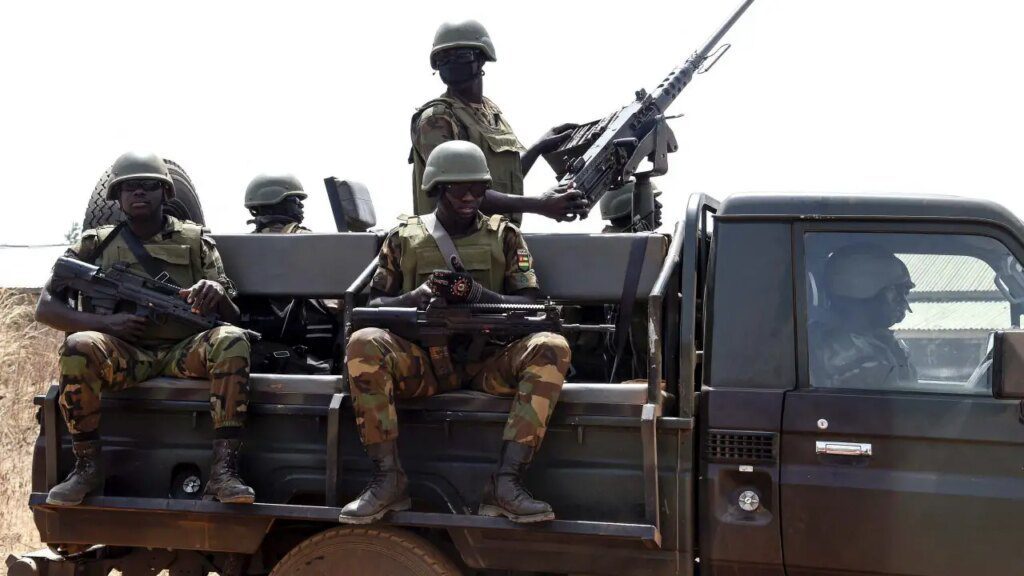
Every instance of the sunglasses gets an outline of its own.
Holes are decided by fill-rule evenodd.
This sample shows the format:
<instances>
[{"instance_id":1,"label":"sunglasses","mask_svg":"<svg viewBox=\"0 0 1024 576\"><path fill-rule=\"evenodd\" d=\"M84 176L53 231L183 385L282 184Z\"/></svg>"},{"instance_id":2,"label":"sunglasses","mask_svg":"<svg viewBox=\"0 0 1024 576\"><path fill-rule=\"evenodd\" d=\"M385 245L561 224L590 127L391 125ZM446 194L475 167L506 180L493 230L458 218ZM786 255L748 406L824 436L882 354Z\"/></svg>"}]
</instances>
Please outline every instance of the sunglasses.
<instances>
[{"instance_id":1,"label":"sunglasses","mask_svg":"<svg viewBox=\"0 0 1024 576\"><path fill-rule=\"evenodd\" d=\"M130 180L126 181L121 184L121 191L132 192L140 189L149 192L157 191L163 188L164 183L160 181L151 179L141 179L139 180Z\"/></svg>"},{"instance_id":2,"label":"sunglasses","mask_svg":"<svg viewBox=\"0 0 1024 576\"><path fill-rule=\"evenodd\" d=\"M445 187L444 192L457 199L463 198L467 192L471 194L474 199L479 199L484 197L488 188L488 185L484 183L475 183L467 187L456 188L450 185Z\"/></svg>"},{"instance_id":3,"label":"sunglasses","mask_svg":"<svg viewBox=\"0 0 1024 576\"><path fill-rule=\"evenodd\" d=\"M438 66L455 63L470 63L480 59L480 54L478 50L469 48L471 49L451 49L440 53L435 56L435 64Z\"/></svg>"}]
</instances>

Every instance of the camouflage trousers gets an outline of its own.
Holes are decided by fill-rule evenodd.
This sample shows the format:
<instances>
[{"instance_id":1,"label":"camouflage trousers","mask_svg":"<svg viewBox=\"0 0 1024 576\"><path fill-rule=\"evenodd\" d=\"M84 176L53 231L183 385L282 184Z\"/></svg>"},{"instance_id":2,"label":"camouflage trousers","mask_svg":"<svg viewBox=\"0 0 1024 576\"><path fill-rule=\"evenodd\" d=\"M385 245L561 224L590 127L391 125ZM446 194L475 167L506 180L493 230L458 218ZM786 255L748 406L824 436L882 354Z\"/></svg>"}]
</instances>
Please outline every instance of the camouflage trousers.
<instances>
[{"instance_id":1,"label":"camouflage trousers","mask_svg":"<svg viewBox=\"0 0 1024 576\"><path fill-rule=\"evenodd\" d=\"M210 399L214 428L242 426L247 408L250 345L245 332L233 326L222 326L197 334L169 347L150 349L131 344L114 336L92 331L73 333L65 341L60 351L60 405L69 430L73 434L91 433L98 429L100 418L100 394L106 390L121 390L158 376L184 378L211 379Z\"/></svg>"},{"instance_id":2,"label":"camouflage trousers","mask_svg":"<svg viewBox=\"0 0 1024 576\"><path fill-rule=\"evenodd\" d=\"M365 328L352 334L346 350L346 361L358 430L364 445L393 440L399 435L395 399L427 397L468 384L471 389L501 396L513 396L514 400L502 438L538 448L561 390L570 361L570 347L563 336L552 333L536 333L511 343L496 354L478 363L458 367L450 382L439 383L428 351L383 329Z\"/></svg>"}]
</instances>

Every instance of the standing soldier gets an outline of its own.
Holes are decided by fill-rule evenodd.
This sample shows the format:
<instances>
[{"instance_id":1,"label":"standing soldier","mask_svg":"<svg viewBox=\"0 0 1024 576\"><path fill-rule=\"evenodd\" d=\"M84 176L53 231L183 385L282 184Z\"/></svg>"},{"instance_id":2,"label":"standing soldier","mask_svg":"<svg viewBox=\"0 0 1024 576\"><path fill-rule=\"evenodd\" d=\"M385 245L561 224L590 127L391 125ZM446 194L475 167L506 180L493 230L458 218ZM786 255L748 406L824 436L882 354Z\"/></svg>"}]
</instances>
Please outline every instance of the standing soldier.
<instances>
[{"instance_id":1,"label":"standing soldier","mask_svg":"<svg viewBox=\"0 0 1024 576\"><path fill-rule=\"evenodd\" d=\"M556 149L570 134L573 124L564 124L551 129L528 149L523 147L499 108L489 99L483 96L483 66L485 62L496 61L495 50L489 34L478 21L467 20L460 22L447 22L438 27L430 55L431 68L438 71L447 88L444 94L427 102L413 113L411 124L412 147L409 160L413 167L414 212L418 215L429 214L436 206L436 200L424 191L422 184L426 160L439 144L452 140L467 140L477 145L484 154L492 177L490 188L483 199L482 212L489 214L507 214L518 224L523 212L537 213L560 221L574 214L585 214L589 206L579 191L551 188L539 197L524 197L523 179L540 155Z\"/></svg>"},{"instance_id":2,"label":"standing soldier","mask_svg":"<svg viewBox=\"0 0 1024 576\"><path fill-rule=\"evenodd\" d=\"M371 523L390 511L410 508L406 477L400 465L396 449L398 426L394 399L425 397L467 386L492 394L515 397L506 425L498 468L484 488L479 514L491 516L503 515L517 522L536 522L555 518L550 505L533 498L522 485L522 475L540 445L569 368L570 348L561 334L537 333L504 346L491 346L478 362L453 367L447 356L435 357L419 346L378 327L356 330L347 344L346 359L359 435L375 466L375 474L360 496L343 509L339 521L356 524ZM436 296L453 303L533 304L539 290L531 256L519 230L501 215L486 217L478 210L491 181L485 156L475 144L453 140L439 145L431 154L423 170L423 187L438 207L428 216L409 218L388 235L378 257L379 267L371 284L371 306L420 307ZM447 235L474 274L438 270L446 260L434 237Z\"/></svg>"},{"instance_id":3,"label":"standing soldier","mask_svg":"<svg viewBox=\"0 0 1024 576\"><path fill-rule=\"evenodd\" d=\"M307 197L299 180L293 174L261 174L252 179L245 192L244 205L254 218L248 222L256 225L255 233L284 233L311 232L301 225L303 218L303 202Z\"/></svg>"},{"instance_id":4,"label":"standing soldier","mask_svg":"<svg viewBox=\"0 0 1024 576\"><path fill-rule=\"evenodd\" d=\"M51 489L46 502L56 505L78 505L86 495L103 484L100 448L100 395L103 390L120 390L157 376L210 379L211 411L214 425L213 462L204 497L232 503L253 503L255 492L240 479L237 468L240 434L247 411L250 344L244 331L234 326L222 326L197 334L194 328L172 321L157 325L125 308L106 315L96 314L89 299L83 297L81 309L70 306L68 291L51 278L43 289L36 311L36 320L58 330L70 333L60 351L60 406L72 439L76 463L67 479ZM234 287L226 276L214 242L199 225L164 214L162 204L175 194L165 162L152 153L125 153L114 162L106 198L118 201L127 221L86 231L66 255L107 268L118 262L126 262L132 272L185 287L179 293L199 314L217 314L226 321L235 321L240 313L232 301Z\"/></svg>"}]
</instances>

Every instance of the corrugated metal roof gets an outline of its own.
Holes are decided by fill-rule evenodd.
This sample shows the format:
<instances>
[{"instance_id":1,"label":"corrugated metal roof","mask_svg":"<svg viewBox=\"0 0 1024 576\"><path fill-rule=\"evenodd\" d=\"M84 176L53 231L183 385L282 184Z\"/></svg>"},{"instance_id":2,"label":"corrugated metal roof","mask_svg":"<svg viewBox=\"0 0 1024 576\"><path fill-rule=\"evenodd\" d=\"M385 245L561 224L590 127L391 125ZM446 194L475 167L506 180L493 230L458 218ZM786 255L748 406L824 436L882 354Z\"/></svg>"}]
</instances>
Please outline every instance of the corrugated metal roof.
<instances>
[{"instance_id":1,"label":"corrugated metal roof","mask_svg":"<svg viewBox=\"0 0 1024 576\"><path fill-rule=\"evenodd\" d=\"M904 321L894 327L896 331L974 330L988 331L1011 328L1010 305L1005 301L952 301L948 302L912 302L913 313L908 313Z\"/></svg>"},{"instance_id":2,"label":"corrugated metal roof","mask_svg":"<svg viewBox=\"0 0 1024 576\"><path fill-rule=\"evenodd\" d=\"M897 256L905 263L916 286L912 293L927 292L993 292L997 290L994 282L995 272L990 266L980 259L968 256L923 254L898 254Z\"/></svg>"}]
</instances>

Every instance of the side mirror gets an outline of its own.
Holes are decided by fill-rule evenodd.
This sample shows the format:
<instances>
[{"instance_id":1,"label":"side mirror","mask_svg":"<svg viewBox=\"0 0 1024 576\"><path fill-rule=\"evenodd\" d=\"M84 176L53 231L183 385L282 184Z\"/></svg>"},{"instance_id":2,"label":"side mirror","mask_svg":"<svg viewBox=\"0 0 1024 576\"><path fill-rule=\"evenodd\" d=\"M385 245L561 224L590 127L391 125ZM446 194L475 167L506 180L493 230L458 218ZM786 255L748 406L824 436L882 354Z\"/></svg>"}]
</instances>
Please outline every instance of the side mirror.
<instances>
[{"instance_id":1,"label":"side mirror","mask_svg":"<svg viewBox=\"0 0 1024 576\"><path fill-rule=\"evenodd\" d=\"M992 374L992 388L994 397L1001 399L1024 399L1024 330L1009 330L994 332Z\"/></svg>"},{"instance_id":2,"label":"side mirror","mask_svg":"<svg viewBox=\"0 0 1024 576\"><path fill-rule=\"evenodd\" d=\"M365 185L358 182L346 180L340 180L334 177L327 177L324 181L336 225L337 232L364 232L376 225L375 211L369 191Z\"/></svg>"}]
</instances>

